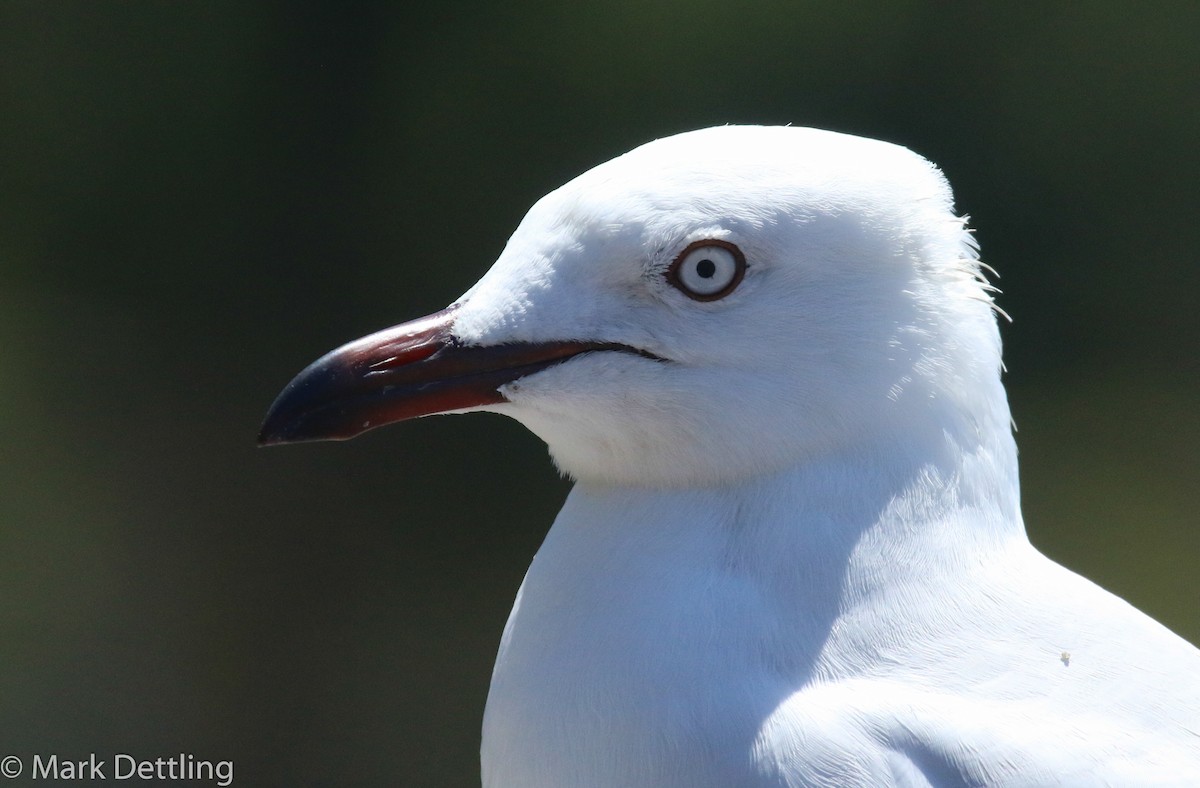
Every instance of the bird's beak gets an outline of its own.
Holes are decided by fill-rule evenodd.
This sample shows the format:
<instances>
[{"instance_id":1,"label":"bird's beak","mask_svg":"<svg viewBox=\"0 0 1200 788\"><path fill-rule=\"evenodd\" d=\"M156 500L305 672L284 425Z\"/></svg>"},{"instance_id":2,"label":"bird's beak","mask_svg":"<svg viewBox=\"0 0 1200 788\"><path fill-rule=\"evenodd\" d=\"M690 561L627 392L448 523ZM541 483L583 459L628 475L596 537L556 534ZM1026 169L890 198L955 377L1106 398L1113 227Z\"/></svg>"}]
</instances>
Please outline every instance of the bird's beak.
<instances>
[{"instance_id":1,"label":"bird's beak","mask_svg":"<svg viewBox=\"0 0 1200 788\"><path fill-rule=\"evenodd\" d=\"M259 445L321 440L346 440L370 429L403 420L439 413L474 409L507 401L498 390L505 384L588 351L631 348L606 343L571 341L502 344L486 346L463 345L451 331L456 309L452 308L366 336L327 354L302 371L283 390L269 410L258 437Z\"/></svg>"}]
</instances>

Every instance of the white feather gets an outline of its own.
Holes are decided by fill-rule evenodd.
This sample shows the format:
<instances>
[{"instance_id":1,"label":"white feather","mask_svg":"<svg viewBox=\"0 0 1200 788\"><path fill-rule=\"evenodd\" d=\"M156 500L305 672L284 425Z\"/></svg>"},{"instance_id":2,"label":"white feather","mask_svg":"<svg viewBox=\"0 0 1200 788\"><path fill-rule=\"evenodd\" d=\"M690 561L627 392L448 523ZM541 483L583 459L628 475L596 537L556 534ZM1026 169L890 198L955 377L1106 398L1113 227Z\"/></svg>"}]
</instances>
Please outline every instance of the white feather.
<instances>
[{"instance_id":1,"label":"white feather","mask_svg":"<svg viewBox=\"0 0 1200 788\"><path fill-rule=\"evenodd\" d=\"M466 344L584 340L623 343L669 359L665 363L624 353L589 353L509 385L497 410L519 420L546 441L558 466L578 482L529 570L504 633L485 714L482 755L486 786L678 786L1200 784L1200 652L1122 601L1040 555L1026 539L1019 507L1018 472L990 287L944 178L928 161L893 145L808 128L721 127L655 141L596 168L546 196L531 209L492 270L461 301L453 331ZM706 237L738 244L749 263L743 283L724 300L697 303L670 286L663 272L685 246Z\"/></svg>"}]
</instances>

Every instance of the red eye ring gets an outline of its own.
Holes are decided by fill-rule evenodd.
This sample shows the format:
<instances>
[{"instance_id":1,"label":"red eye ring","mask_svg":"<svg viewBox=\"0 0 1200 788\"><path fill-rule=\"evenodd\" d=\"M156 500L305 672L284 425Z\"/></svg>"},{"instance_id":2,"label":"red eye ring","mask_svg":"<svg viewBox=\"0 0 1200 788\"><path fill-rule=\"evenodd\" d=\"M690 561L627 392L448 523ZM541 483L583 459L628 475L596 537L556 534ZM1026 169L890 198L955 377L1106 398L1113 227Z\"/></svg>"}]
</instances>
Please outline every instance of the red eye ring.
<instances>
[{"instance_id":1,"label":"red eye ring","mask_svg":"<svg viewBox=\"0 0 1200 788\"><path fill-rule=\"evenodd\" d=\"M680 252L666 272L666 278L669 283L688 297L698 301L714 301L726 297L739 285L745 274L746 262L742 251L733 243L717 239L703 239L691 243ZM708 249L715 250L712 255L696 254Z\"/></svg>"}]
</instances>

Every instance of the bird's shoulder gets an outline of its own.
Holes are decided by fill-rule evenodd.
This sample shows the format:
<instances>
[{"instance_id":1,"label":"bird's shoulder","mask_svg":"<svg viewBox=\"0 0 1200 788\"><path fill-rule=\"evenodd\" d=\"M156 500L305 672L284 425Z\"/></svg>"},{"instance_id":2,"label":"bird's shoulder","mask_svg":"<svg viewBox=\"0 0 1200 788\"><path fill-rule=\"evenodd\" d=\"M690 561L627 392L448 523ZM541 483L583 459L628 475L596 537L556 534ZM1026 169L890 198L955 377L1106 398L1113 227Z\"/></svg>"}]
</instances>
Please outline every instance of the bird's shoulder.
<instances>
[{"instance_id":1,"label":"bird's shoulder","mask_svg":"<svg viewBox=\"0 0 1200 788\"><path fill-rule=\"evenodd\" d=\"M794 694L779 706L763 726L755 749L764 756L762 765L784 785L931 785L935 786L1123 784L1200 785L1200 718L1195 726L1167 709L1155 725L1153 709L1127 714L1109 708L1070 703L1054 692L1041 695L981 687L975 692L891 678L864 678L817 684Z\"/></svg>"}]
</instances>

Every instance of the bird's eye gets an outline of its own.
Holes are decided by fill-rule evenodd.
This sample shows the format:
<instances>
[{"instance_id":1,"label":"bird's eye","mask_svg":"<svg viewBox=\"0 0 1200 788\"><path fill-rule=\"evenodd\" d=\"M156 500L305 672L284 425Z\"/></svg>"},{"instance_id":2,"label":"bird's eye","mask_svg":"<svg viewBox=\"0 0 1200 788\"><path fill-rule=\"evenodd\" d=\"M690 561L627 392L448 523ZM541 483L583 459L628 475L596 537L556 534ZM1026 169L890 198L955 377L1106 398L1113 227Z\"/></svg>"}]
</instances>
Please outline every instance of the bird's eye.
<instances>
[{"instance_id":1,"label":"bird's eye","mask_svg":"<svg viewBox=\"0 0 1200 788\"><path fill-rule=\"evenodd\" d=\"M709 301L720 299L732 292L742 280L746 266L744 255L735 244L720 240L702 240L691 244L675 259L667 273L668 281L686 295L696 300Z\"/></svg>"}]
</instances>

